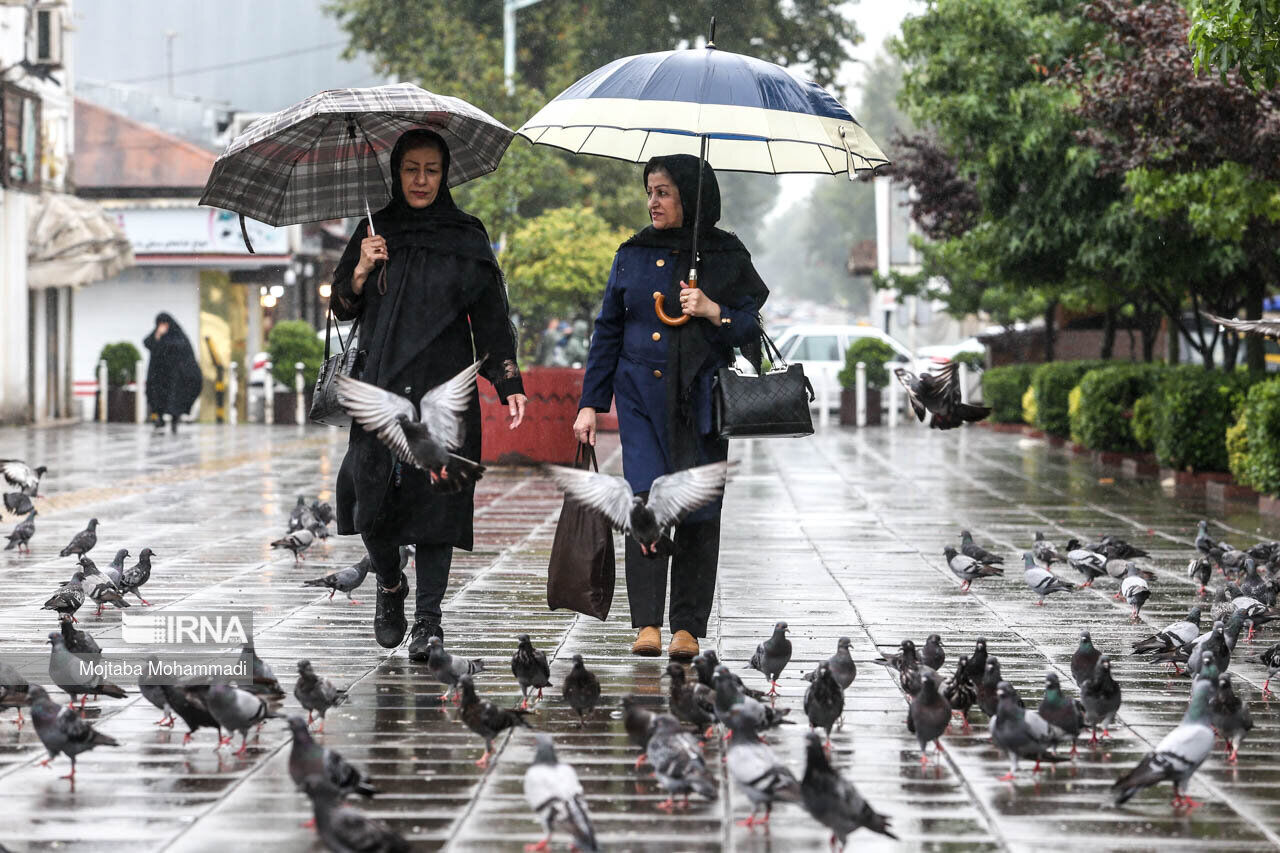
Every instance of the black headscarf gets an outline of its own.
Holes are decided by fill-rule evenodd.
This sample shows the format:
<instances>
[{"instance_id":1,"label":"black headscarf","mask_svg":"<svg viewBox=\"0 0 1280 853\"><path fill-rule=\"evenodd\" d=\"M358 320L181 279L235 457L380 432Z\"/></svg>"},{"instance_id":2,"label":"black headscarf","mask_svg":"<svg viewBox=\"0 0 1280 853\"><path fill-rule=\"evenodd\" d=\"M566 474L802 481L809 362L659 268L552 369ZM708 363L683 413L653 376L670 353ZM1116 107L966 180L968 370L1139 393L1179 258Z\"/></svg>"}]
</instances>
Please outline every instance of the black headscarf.
<instances>
[{"instance_id":1,"label":"black headscarf","mask_svg":"<svg viewBox=\"0 0 1280 853\"><path fill-rule=\"evenodd\" d=\"M702 198L698 245L698 285L712 301L722 304L741 304L750 300L758 311L768 297L768 290L751 263L749 252L735 235L714 227L721 214L720 188L710 165L691 155L679 154L652 158L644 168L644 183L656 169L668 173L677 186L683 210L683 223L679 228L657 229L650 224L622 245L664 248L680 252L665 291L667 306L678 306L682 280L687 282L691 264L692 239L696 214L699 164L702 172ZM666 398L668 445L676 471L697 465L699 440L694 417L693 384L700 373L714 357L718 345L713 339L714 329L701 317L668 329L667 340ZM759 368L761 349L758 340L743 348L745 355Z\"/></svg>"},{"instance_id":2,"label":"black headscarf","mask_svg":"<svg viewBox=\"0 0 1280 853\"><path fill-rule=\"evenodd\" d=\"M188 413L200 393L203 382L203 375L197 362L190 341L177 321L168 312L161 312L154 318L157 328L162 322L169 324L166 333L157 339L154 330L144 341L144 345L151 353L147 369L146 394L149 411L177 416Z\"/></svg>"}]
</instances>

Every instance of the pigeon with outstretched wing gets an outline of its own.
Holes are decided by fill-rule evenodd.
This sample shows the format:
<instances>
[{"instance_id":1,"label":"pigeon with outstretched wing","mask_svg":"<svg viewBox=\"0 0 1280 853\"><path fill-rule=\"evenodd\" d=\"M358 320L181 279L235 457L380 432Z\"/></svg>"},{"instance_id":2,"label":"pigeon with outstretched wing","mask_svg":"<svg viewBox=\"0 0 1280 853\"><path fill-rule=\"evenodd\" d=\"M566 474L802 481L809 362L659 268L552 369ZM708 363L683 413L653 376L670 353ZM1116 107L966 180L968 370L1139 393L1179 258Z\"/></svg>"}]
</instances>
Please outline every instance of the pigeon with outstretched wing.
<instances>
[{"instance_id":1,"label":"pigeon with outstretched wing","mask_svg":"<svg viewBox=\"0 0 1280 853\"><path fill-rule=\"evenodd\" d=\"M989 407L970 404L962 402L958 370L960 362L950 361L934 370L917 375L901 367L894 369L894 374L906 390L909 402L919 421L924 423L926 412L931 414L929 426L935 429L950 429L958 427L967 422L978 421L987 417L991 411Z\"/></svg>"}]
</instances>

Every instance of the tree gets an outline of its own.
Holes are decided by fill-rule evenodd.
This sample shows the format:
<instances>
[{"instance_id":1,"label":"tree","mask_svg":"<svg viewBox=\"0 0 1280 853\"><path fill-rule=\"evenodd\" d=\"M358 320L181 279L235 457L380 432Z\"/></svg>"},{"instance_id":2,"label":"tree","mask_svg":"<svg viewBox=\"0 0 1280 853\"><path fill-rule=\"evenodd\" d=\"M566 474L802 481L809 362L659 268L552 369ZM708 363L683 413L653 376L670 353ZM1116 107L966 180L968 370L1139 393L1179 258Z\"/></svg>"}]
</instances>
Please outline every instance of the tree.
<instances>
[{"instance_id":1,"label":"tree","mask_svg":"<svg viewBox=\"0 0 1280 853\"><path fill-rule=\"evenodd\" d=\"M1280 0L1197 0L1192 5L1192 21L1188 37L1194 51L1195 67L1197 71L1212 67L1217 69L1224 80L1229 71L1237 71L1245 86L1273 89L1280 80Z\"/></svg>"}]
</instances>

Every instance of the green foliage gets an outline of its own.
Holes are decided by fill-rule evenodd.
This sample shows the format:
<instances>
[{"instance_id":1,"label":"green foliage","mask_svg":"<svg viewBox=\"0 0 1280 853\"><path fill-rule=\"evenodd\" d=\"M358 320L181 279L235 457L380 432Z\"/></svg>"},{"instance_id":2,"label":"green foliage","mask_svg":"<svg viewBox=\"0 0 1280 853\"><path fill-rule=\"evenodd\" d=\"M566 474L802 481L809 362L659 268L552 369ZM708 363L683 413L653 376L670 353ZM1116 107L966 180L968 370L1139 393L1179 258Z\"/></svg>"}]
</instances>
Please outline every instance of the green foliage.
<instances>
[{"instance_id":1,"label":"green foliage","mask_svg":"<svg viewBox=\"0 0 1280 853\"><path fill-rule=\"evenodd\" d=\"M1071 389L1068 395L1068 407L1069 439L1076 444L1082 444L1082 439L1076 427L1082 394L1081 387L1078 385Z\"/></svg>"},{"instance_id":2,"label":"green foliage","mask_svg":"<svg viewBox=\"0 0 1280 853\"><path fill-rule=\"evenodd\" d=\"M982 381L983 404L992 408L991 421L999 423L1023 423L1022 397L1030 386L1031 376L1037 365L1029 364L1015 364L1004 366L994 367L983 372Z\"/></svg>"},{"instance_id":3,"label":"green foliage","mask_svg":"<svg viewBox=\"0 0 1280 853\"><path fill-rule=\"evenodd\" d=\"M1249 386L1263 375L1237 371L1227 373L1208 370L1199 365L1181 365L1166 370L1161 374L1154 392L1154 449L1160 463L1173 468L1200 471L1228 471L1226 429L1235 423Z\"/></svg>"},{"instance_id":4,"label":"green foliage","mask_svg":"<svg viewBox=\"0 0 1280 853\"><path fill-rule=\"evenodd\" d=\"M1047 362L1036 368L1031 379L1035 391L1036 414L1035 426L1051 435L1066 437L1070 435L1069 394L1088 371L1105 363L1094 361Z\"/></svg>"},{"instance_id":5,"label":"green foliage","mask_svg":"<svg viewBox=\"0 0 1280 853\"><path fill-rule=\"evenodd\" d=\"M1023 393L1021 401L1023 422L1029 425L1034 425L1036 421L1037 413L1035 390L1034 384L1029 384Z\"/></svg>"},{"instance_id":6,"label":"green foliage","mask_svg":"<svg viewBox=\"0 0 1280 853\"><path fill-rule=\"evenodd\" d=\"M966 365L967 369L971 371L980 373L985 370L986 358L985 353L972 351L958 353L951 359L955 362Z\"/></svg>"},{"instance_id":7,"label":"green foliage","mask_svg":"<svg viewBox=\"0 0 1280 853\"><path fill-rule=\"evenodd\" d=\"M1238 455L1231 460L1243 470L1243 477L1236 473L1236 466L1231 469L1237 480L1263 494L1280 496L1280 379L1256 383L1249 390L1245 407L1237 426L1244 425L1244 437L1235 436L1234 448Z\"/></svg>"},{"instance_id":8,"label":"green foliage","mask_svg":"<svg viewBox=\"0 0 1280 853\"><path fill-rule=\"evenodd\" d=\"M1224 80L1229 71L1237 70L1248 86L1272 89L1280 79L1280 0L1192 0L1192 24L1189 37L1195 52L1194 66L1198 72L1215 67Z\"/></svg>"},{"instance_id":9,"label":"green foliage","mask_svg":"<svg viewBox=\"0 0 1280 853\"><path fill-rule=\"evenodd\" d=\"M298 361L304 364L304 388L311 388L315 384L319 369L323 361L324 347L316 332L309 323L299 320L277 322L268 334L267 351L272 362L272 376L292 391L295 381L295 366Z\"/></svg>"},{"instance_id":10,"label":"green foliage","mask_svg":"<svg viewBox=\"0 0 1280 853\"><path fill-rule=\"evenodd\" d=\"M1132 411L1131 430L1135 445L1142 451L1151 451L1154 445L1155 413L1155 402L1153 393L1148 393L1135 400Z\"/></svg>"},{"instance_id":11,"label":"green foliage","mask_svg":"<svg viewBox=\"0 0 1280 853\"><path fill-rule=\"evenodd\" d=\"M1250 404L1247 400L1245 407L1236 423L1227 429L1225 440L1228 458L1228 468L1233 478L1238 484L1251 487L1249 464L1248 424ZM1260 388L1267 383L1261 383L1256 387Z\"/></svg>"},{"instance_id":12,"label":"green foliage","mask_svg":"<svg viewBox=\"0 0 1280 853\"><path fill-rule=\"evenodd\" d=\"M859 361L864 362L867 388L877 390L883 389L891 379L885 364L895 358L896 353L890 345L876 337L862 337L852 342L847 350L844 366L838 374L837 378L842 388L853 389L856 385L856 365Z\"/></svg>"},{"instance_id":13,"label":"green foliage","mask_svg":"<svg viewBox=\"0 0 1280 853\"><path fill-rule=\"evenodd\" d=\"M1172 173L1156 169L1136 168L1126 174L1125 185L1132 192L1134 208L1141 214L1157 220L1183 215L1195 233L1230 245L1241 242L1255 218L1271 223L1280 222L1280 183L1262 179L1242 163L1226 162L1201 171Z\"/></svg>"},{"instance_id":14,"label":"green foliage","mask_svg":"<svg viewBox=\"0 0 1280 853\"><path fill-rule=\"evenodd\" d=\"M1151 364L1118 363L1096 368L1085 374L1079 381L1080 407L1070 415L1072 439L1094 450L1129 452L1140 448L1131 425L1136 401L1153 390L1163 366Z\"/></svg>"},{"instance_id":15,"label":"green foliage","mask_svg":"<svg viewBox=\"0 0 1280 853\"><path fill-rule=\"evenodd\" d=\"M107 379L109 387L121 387L134 381L137 361L141 359L141 352L131 342L118 342L105 345L100 352L98 361L107 361Z\"/></svg>"}]
</instances>

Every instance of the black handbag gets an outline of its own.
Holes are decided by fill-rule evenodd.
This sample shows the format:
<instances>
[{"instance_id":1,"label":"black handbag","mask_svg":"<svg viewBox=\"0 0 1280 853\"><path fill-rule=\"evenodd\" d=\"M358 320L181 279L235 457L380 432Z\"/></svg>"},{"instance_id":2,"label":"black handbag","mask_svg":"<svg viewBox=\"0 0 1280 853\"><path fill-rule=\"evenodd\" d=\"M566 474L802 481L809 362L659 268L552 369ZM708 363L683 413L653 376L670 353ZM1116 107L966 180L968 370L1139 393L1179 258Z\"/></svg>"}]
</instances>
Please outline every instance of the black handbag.
<instances>
[{"instance_id":1,"label":"black handbag","mask_svg":"<svg viewBox=\"0 0 1280 853\"><path fill-rule=\"evenodd\" d=\"M611 608L616 579L616 569L613 534L609 521L602 515L566 495L557 524L548 566L547 597L549 609L566 608L605 621ZM598 470L594 447L580 442L573 467Z\"/></svg>"},{"instance_id":2,"label":"black handbag","mask_svg":"<svg viewBox=\"0 0 1280 853\"><path fill-rule=\"evenodd\" d=\"M361 370L363 363L364 352L356 347L359 319L352 325L347 341L343 342L340 330L333 321L333 314L331 309L326 315L325 357L318 374L309 415L310 422L340 427L350 426L351 418L338 402L335 380L336 375L352 376ZM338 332L340 352L330 356L330 336L332 331Z\"/></svg>"},{"instance_id":3,"label":"black handbag","mask_svg":"<svg viewBox=\"0 0 1280 853\"><path fill-rule=\"evenodd\" d=\"M814 432L809 404L815 399L814 389L799 364L787 364L768 335L762 331L761 336L773 360L770 370L759 376L742 373L733 366L718 369L713 390L714 429L721 439L808 436Z\"/></svg>"}]
</instances>

